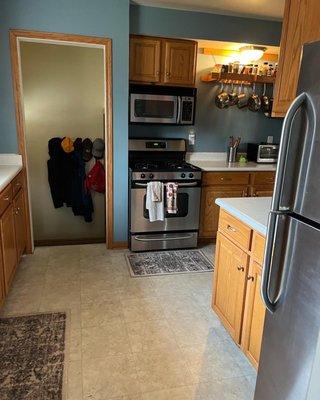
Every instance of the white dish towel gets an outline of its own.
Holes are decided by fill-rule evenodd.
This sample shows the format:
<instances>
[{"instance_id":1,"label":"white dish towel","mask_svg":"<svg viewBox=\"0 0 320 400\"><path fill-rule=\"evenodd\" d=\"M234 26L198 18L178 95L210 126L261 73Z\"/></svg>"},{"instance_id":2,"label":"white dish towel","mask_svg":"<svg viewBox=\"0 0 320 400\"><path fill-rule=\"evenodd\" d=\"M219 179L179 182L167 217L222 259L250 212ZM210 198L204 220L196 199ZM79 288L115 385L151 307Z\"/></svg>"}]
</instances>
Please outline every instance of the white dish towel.
<instances>
[{"instance_id":1,"label":"white dish towel","mask_svg":"<svg viewBox=\"0 0 320 400\"><path fill-rule=\"evenodd\" d=\"M149 221L151 222L160 221L164 221L164 186L162 182L156 181L151 181L153 182L148 182L147 187L146 203L146 207L149 212Z\"/></svg>"}]
</instances>

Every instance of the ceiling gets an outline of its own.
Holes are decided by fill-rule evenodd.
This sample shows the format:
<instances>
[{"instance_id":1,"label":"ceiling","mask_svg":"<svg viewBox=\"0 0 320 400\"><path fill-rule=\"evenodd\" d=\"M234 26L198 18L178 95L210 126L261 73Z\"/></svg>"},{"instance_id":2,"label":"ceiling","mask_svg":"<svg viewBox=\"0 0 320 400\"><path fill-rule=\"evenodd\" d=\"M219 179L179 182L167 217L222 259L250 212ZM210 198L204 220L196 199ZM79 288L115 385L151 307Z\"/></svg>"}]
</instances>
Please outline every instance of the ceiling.
<instances>
[{"instance_id":1,"label":"ceiling","mask_svg":"<svg viewBox=\"0 0 320 400\"><path fill-rule=\"evenodd\" d=\"M204 12L208 12L229 15L244 16L254 18L281 20L283 16L284 6L285 0L134 0L133 2L137 4L151 6L195 11Z\"/></svg>"}]
</instances>

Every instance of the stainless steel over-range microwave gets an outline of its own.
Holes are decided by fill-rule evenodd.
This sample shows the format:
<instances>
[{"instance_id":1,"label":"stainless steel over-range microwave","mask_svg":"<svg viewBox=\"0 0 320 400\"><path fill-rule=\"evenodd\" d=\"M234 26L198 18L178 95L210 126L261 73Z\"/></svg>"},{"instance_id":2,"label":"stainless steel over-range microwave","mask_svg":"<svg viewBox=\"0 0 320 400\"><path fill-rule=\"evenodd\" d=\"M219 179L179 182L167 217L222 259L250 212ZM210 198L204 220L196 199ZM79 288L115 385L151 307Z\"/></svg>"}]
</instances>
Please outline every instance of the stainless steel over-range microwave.
<instances>
[{"instance_id":1,"label":"stainless steel over-range microwave","mask_svg":"<svg viewBox=\"0 0 320 400\"><path fill-rule=\"evenodd\" d=\"M154 85L130 85L130 112L129 119L130 123L149 124L160 124L183 125L193 125L195 117L196 96L197 88L156 86Z\"/></svg>"}]
</instances>

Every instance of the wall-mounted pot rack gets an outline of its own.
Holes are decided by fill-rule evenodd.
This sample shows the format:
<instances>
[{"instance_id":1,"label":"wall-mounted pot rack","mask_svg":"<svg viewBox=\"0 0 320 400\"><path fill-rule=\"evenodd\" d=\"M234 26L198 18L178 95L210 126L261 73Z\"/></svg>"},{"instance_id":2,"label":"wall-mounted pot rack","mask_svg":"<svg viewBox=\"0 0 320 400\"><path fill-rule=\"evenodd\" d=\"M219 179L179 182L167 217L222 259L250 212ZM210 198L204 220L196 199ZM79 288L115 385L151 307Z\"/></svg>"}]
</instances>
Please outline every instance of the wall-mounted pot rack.
<instances>
[{"instance_id":1,"label":"wall-mounted pot rack","mask_svg":"<svg viewBox=\"0 0 320 400\"><path fill-rule=\"evenodd\" d=\"M248 74L226 73L217 73L213 72L202 76L201 81L206 83L223 82L227 82L237 84L250 84L254 83L261 84L274 84L275 80L275 76L264 76Z\"/></svg>"}]
</instances>

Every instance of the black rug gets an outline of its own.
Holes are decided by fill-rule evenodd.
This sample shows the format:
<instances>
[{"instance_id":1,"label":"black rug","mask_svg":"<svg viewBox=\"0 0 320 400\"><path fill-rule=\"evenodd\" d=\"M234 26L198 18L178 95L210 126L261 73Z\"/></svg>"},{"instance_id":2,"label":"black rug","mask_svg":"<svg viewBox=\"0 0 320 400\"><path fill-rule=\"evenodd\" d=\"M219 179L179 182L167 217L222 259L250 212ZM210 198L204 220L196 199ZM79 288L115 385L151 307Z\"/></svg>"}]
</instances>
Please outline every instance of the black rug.
<instances>
[{"instance_id":1,"label":"black rug","mask_svg":"<svg viewBox=\"0 0 320 400\"><path fill-rule=\"evenodd\" d=\"M0 318L0 400L61 400L62 396L65 352L66 313L48 313L23 316Z\"/></svg>"},{"instance_id":2,"label":"black rug","mask_svg":"<svg viewBox=\"0 0 320 400\"><path fill-rule=\"evenodd\" d=\"M136 277L156 275L183 273L208 272L213 270L213 265L203 253L199 250L179 250L177 251L165 251L141 253L133 253L126 255L130 269L131 275Z\"/></svg>"}]
</instances>

